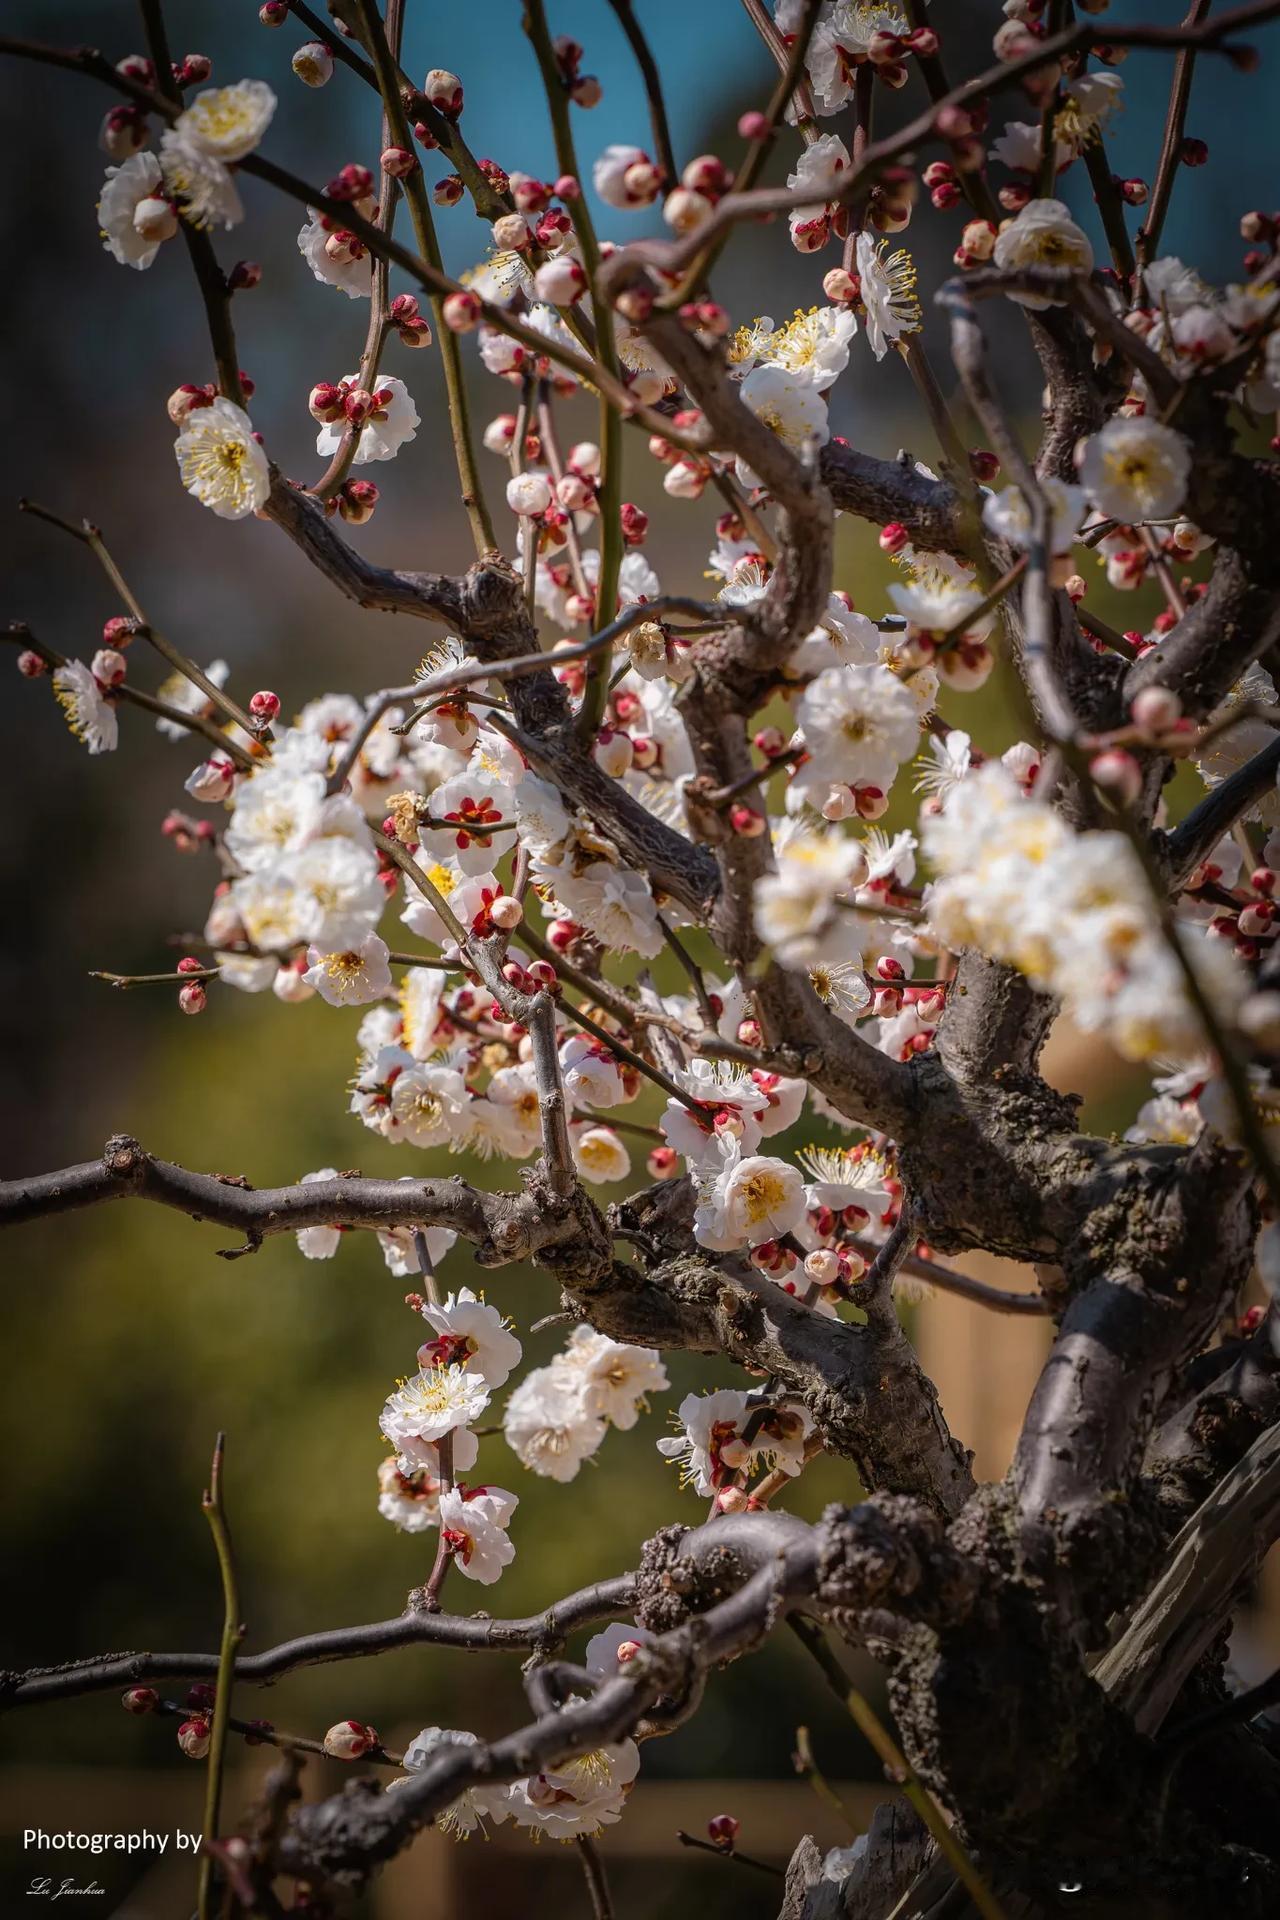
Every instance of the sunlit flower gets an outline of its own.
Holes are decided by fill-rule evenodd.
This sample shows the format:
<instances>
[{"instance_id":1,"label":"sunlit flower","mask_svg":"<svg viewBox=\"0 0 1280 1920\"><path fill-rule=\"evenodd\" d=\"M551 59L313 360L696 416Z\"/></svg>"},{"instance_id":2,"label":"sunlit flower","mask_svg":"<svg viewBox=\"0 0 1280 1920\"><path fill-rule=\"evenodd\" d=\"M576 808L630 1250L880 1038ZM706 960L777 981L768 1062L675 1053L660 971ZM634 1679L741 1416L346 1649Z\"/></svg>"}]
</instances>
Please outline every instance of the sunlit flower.
<instances>
[{"instance_id":1,"label":"sunlit flower","mask_svg":"<svg viewBox=\"0 0 1280 1920\"><path fill-rule=\"evenodd\" d=\"M234 520L246 517L264 506L270 491L270 470L267 458L245 410L221 396L207 406L194 410L188 417L174 445L182 481L187 490L220 517Z\"/></svg>"},{"instance_id":2,"label":"sunlit flower","mask_svg":"<svg viewBox=\"0 0 1280 1920\"><path fill-rule=\"evenodd\" d=\"M70 660L54 671L52 678L54 692L72 734L83 742L92 756L114 750L118 742L118 723L116 709L90 669L80 661Z\"/></svg>"},{"instance_id":3,"label":"sunlit flower","mask_svg":"<svg viewBox=\"0 0 1280 1920\"><path fill-rule=\"evenodd\" d=\"M864 229L857 237L856 264L861 287L860 298L866 311L867 337L878 361L902 336L920 331L922 324L920 303L915 291L916 271L910 255L904 248L886 254L887 241L876 242Z\"/></svg>"}]
</instances>

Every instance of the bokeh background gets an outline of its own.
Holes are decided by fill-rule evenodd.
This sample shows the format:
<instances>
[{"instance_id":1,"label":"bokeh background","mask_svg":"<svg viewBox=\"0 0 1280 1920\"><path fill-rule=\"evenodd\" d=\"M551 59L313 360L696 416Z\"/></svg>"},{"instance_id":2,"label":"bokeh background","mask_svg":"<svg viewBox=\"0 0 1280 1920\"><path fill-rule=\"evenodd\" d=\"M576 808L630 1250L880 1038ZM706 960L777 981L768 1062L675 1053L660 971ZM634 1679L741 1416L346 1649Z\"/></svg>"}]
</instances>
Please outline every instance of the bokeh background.
<instances>
[{"instance_id":1,"label":"bokeh background","mask_svg":"<svg viewBox=\"0 0 1280 1920\"><path fill-rule=\"evenodd\" d=\"M394 1615L427 1570L428 1546L393 1532L374 1510L380 1402L413 1357L415 1330L373 1239L351 1234L333 1263L307 1264L284 1238L230 1265L214 1257L224 1238L163 1212L122 1206L23 1229L4 1243L5 1666L22 1667L108 1648L215 1646L220 1612L216 1569L199 1503L215 1429L228 1431L227 1488L252 1648L304 1630ZM145 275L118 268L96 240L97 124L110 98L87 80L12 61L2 66L7 429L0 508L5 610L64 652L89 658L116 603L85 549L15 511L19 495L98 522L154 624L202 661L225 657L240 697L273 686L290 712L329 688L365 693L410 674L435 630L347 605L268 524L224 524L179 489L164 402L174 385L212 373L184 250L168 247ZM201 1020L181 1019L169 989L114 995L87 970L151 971L172 963L167 936L201 925L213 877L207 858L179 856L158 829L195 757L126 709L118 754L91 761L67 735L46 685L21 683L9 665L0 706L6 906L0 998L5 1175L91 1158L120 1129L167 1158L272 1184L327 1164L400 1175L409 1163L344 1112L357 1016L217 991ZM673 1835L728 1807L744 1818L743 1845L778 1863L805 1826L832 1843L850 1837L792 1771L795 1726L805 1722L857 1828L875 1798L875 1763L786 1639L717 1679L692 1724L648 1748L627 1818L603 1840L621 1914L772 1915L779 1883L680 1849ZM0 1728L5 1913L43 1862L21 1848L23 1827L197 1827L203 1772L178 1756L171 1723L127 1718L110 1695L7 1717ZM485 1441L480 1470L520 1492L516 1563L493 1591L453 1586L453 1602L515 1614L633 1563L639 1543L659 1523L699 1516L653 1448L682 1392L732 1375L674 1357L671 1393L564 1491L531 1478L495 1438ZM263 283L235 307L255 423L286 472L316 472L307 390L355 365L366 309L313 281L295 247L299 210L246 180L247 222L217 248L263 262ZM313 1735L340 1716L372 1720L391 1741L431 1722L497 1733L526 1711L514 1660L419 1651L298 1673L239 1707ZM170 0L173 51L207 51L218 79L266 77L282 98L267 150L319 183L351 158L377 163L378 109L350 73L312 93L288 69L302 30L262 30L254 0ZM547 177L556 172L541 93L515 0L468 8L418 1L407 9L406 68L453 67L467 85L466 133L475 152ZM1270 199L1272 68L1247 78L1202 60L1189 127L1210 141L1212 165L1182 176L1166 241L1219 283L1239 272L1238 213ZM640 0L638 12L660 57L678 153L737 152L736 115L767 97L775 72L737 0ZM457 1850L428 1834L357 1909L381 1917L586 1910L573 1853L500 1837ZM988 1474L1002 1471L1042 1351L1043 1329L934 1299L914 1309L914 1325L955 1427ZM424 420L418 439L378 474L383 504L354 540L377 561L447 570L471 557L446 442L437 354L406 355L393 341L383 366L407 379ZM644 98L605 0L553 0L552 27L583 40L605 102L574 120L584 169L607 140L649 142ZM935 451L903 368L858 349L833 401L833 427L875 453ZM777 226L740 229L716 281L739 320L814 302L823 263L801 261ZM649 553L667 586L697 588L715 509L670 504L637 435L625 492L653 513ZM121 56L142 44L129 0L4 0L4 30ZM1050 1056L1059 1081L1086 1093L1089 1125L1122 1128L1142 1094L1128 1070L1068 1033ZM1171 61L1126 64L1127 106L1111 145L1118 172L1153 174ZM190 1869L96 1862L107 1911L158 1920L191 1910ZM936 10L953 74L987 64L996 7L942 0ZM871 530L843 522L837 583L877 613L886 573ZM1007 389L1033 433L1039 380L1015 316L990 315ZM907 236L927 292L946 272L959 223L923 208ZM489 1294L525 1328L556 1305L546 1277L515 1269L489 1277ZM1017 737L1006 695L997 683L955 712L991 748ZM787 1502L808 1516L858 1491L847 1466L820 1462ZM487 235L464 206L438 216L447 265L456 272L481 259ZM1090 603L1119 626L1148 624L1153 612L1097 589ZM509 390L477 372L472 391L480 420L509 407ZM883 126L920 109L916 78L901 95L878 94ZM244 1801L264 1760L239 1750L228 1805ZM1079 168L1065 190L1104 251ZM649 229L650 216L607 216L603 230L622 240ZM308 1794L334 1790L340 1766L310 1766ZM945 338L931 317L925 334L946 390ZM455 1285L473 1279L465 1248L444 1269ZM529 1361L549 1358L555 1332L527 1339ZM1146 17L1177 19L1181 6L1153 0Z\"/></svg>"}]
</instances>

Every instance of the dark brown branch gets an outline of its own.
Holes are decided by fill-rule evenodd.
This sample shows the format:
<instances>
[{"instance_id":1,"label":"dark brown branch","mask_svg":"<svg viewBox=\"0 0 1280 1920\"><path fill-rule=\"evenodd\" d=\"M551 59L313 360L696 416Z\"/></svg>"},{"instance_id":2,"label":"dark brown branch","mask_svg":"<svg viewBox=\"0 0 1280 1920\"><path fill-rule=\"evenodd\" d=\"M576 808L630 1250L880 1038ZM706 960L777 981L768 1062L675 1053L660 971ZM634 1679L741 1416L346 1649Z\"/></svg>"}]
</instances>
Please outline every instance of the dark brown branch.
<instances>
[{"instance_id":1,"label":"dark brown branch","mask_svg":"<svg viewBox=\"0 0 1280 1920\"><path fill-rule=\"evenodd\" d=\"M627 1574L593 1584L552 1604L540 1614L512 1619L432 1613L414 1608L391 1620L299 1636L257 1653L237 1656L234 1673L236 1681L267 1685L300 1667L374 1656L409 1645L442 1646L464 1651L531 1651L543 1657L559 1649L572 1632L628 1611L634 1601L635 1575ZM156 1681L217 1675L218 1655L209 1652L118 1653L0 1676L0 1708L32 1705Z\"/></svg>"},{"instance_id":2,"label":"dark brown branch","mask_svg":"<svg viewBox=\"0 0 1280 1920\"><path fill-rule=\"evenodd\" d=\"M1280 733L1242 767L1215 786L1179 825L1157 839L1157 850L1169 875L1171 888L1180 888L1235 823L1274 789L1280 769Z\"/></svg>"}]
</instances>

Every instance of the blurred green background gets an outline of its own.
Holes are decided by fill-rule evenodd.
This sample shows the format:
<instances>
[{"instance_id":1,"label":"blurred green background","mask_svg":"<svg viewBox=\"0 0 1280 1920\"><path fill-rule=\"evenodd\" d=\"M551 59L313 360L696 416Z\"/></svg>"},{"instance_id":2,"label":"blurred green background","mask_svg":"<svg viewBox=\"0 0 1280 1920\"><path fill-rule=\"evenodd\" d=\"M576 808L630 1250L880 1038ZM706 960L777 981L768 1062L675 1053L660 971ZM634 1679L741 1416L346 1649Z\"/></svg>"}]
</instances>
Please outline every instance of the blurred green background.
<instances>
[{"instance_id":1,"label":"blurred green background","mask_svg":"<svg viewBox=\"0 0 1280 1920\"><path fill-rule=\"evenodd\" d=\"M396 1376L410 1369L417 1333L373 1238L353 1233L331 1263L306 1263L286 1238L232 1264L214 1257L225 1238L158 1209L115 1207L26 1228L5 1241L5 1663L16 1668L121 1647L214 1647L220 1618L216 1570L199 1504L215 1430L228 1432L226 1483L252 1649L301 1631L393 1615L428 1571L431 1542L399 1535L376 1515L377 1413ZM117 267L97 246L95 128L110 99L83 80L13 63L3 68L9 401L4 608L63 651L89 658L114 600L84 551L11 511L19 493L98 521L155 624L201 659L228 658L238 694L273 686L289 711L331 687L362 693L406 677L436 630L360 612L334 596L270 526L221 524L179 491L163 401L178 382L210 377L199 308L180 247L142 276ZM69 739L48 693L8 675L0 711L8 804L0 813L8 912L1 964L5 1174L93 1157L110 1131L130 1131L161 1156L270 1185L327 1164L396 1176L412 1163L344 1113L357 1016L219 992L201 1020L180 1019L167 989L115 997L87 969L150 970L169 964L166 935L201 924L214 874L200 857L183 859L157 831L195 757L125 712L118 755L91 761ZM479 1472L519 1492L515 1563L494 1590L451 1583L452 1604L516 1614L629 1564L654 1526L701 1515L653 1447L684 1390L730 1382L732 1370L672 1357L672 1391L564 1491L523 1472L498 1437L484 1441ZM307 390L355 363L365 309L314 283L296 251L297 212L246 182L247 223L217 249L264 262L263 286L236 302L242 361L258 383L252 415L285 471L313 472ZM179 1776L194 1825L201 1770L178 1757L170 1724L126 1718L110 1695L7 1717L2 1724L5 1885L20 1889L34 1870L18 1833L64 1767L75 1788L63 1824L118 1827L122 1769L139 1769L125 1825L168 1824L148 1812L159 1776ZM692 1724L645 1749L642 1780L771 1780L791 1795L793 1729L806 1720L832 1778L872 1780L875 1764L785 1639L717 1679ZM417 1651L296 1674L240 1707L311 1735L348 1714L405 1735L430 1722L496 1733L524 1716L516 1662ZM350 158L376 159L376 110L350 74L309 93L287 69L300 30L262 31L253 0L189 0L166 8L174 50L211 53L217 80L262 75L282 96L267 150L320 182ZM467 134L475 151L532 172L555 172L539 92L513 0L470 11L422 2L408 7L407 68L454 67L467 84ZM774 72L735 0L640 0L638 11L660 54L679 154L736 151L735 116L766 97ZM1231 112L1231 154L1182 180L1167 238L1219 281L1239 271L1235 219L1268 185L1259 124L1268 80L1202 62L1189 129L1216 142ZM458 568L470 558L450 464L441 454L438 358L393 347L384 366L408 381L424 419L417 441L378 474L384 503L356 540L375 560ZM763 1877L679 1852L628 1865L617 1886L619 1913L773 1913L778 1888ZM648 141L642 94L604 0L553 0L552 27L583 39L606 104L574 122L584 164L608 140ZM517 1856L473 1843L456 1868L457 1910L586 1910L575 1862L550 1845ZM874 452L935 452L904 371L893 356L879 367L859 345L833 404L833 427ZM820 273L775 228L741 230L716 281L739 320L817 300ZM654 515L648 554L673 590L699 580L715 510L672 506L637 435L626 492ZM5 0L5 30L124 55L142 42L126 0ZM1112 147L1118 172L1153 171L1170 63L1125 66L1129 102ZM877 614L888 572L871 529L843 522L836 583ZM1033 432L1039 380L1016 315L990 315L1001 369ZM936 7L954 73L987 64L994 7ZM190 1898L112 1862L105 1909L165 1920ZM945 274L960 222L923 208L907 236L926 293ZM489 1295L524 1328L557 1304L546 1277L515 1269L486 1277ZM990 750L1017 736L1000 684L944 707ZM808 1516L858 1492L849 1468L827 1461L809 1470L787 1503ZM482 257L486 235L463 207L439 216L447 264L456 271ZM1092 1124L1125 1125L1138 1097L1132 1077L1107 1069ZM1119 626L1148 624L1156 608L1101 591L1089 603ZM473 395L480 420L510 405L508 389L480 376ZM692 1784L679 1819L695 1831L720 1807ZM916 78L888 103L885 125L920 109ZM340 1766L311 1766L309 1793L336 1788ZM476 1278L464 1248L443 1269L453 1285ZM562 1330L527 1339L527 1360L546 1360ZM653 223L611 215L605 230L627 239ZM945 343L931 319L926 334L946 389ZM795 1827L826 1818L816 1800L801 1799ZM619 1828L604 1841L606 1859L626 1859ZM566 430L592 431L585 407Z\"/></svg>"}]
</instances>

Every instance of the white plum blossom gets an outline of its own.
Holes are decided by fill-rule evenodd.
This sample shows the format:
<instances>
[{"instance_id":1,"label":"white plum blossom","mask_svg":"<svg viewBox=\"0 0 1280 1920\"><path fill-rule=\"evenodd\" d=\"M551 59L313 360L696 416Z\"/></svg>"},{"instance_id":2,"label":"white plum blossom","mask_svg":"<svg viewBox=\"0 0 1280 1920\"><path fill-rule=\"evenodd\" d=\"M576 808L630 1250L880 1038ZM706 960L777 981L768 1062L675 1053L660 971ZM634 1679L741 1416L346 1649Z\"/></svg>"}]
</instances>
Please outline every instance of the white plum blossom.
<instances>
[{"instance_id":1,"label":"white plum blossom","mask_svg":"<svg viewBox=\"0 0 1280 1920\"><path fill-rule=\"evenodd\" d=\"M603 1126L576 1126L570 1129L570 1143L576 1168L584 1180L594 1184L610 1184L625 1180L631 1172L631 1158L621 1138L611 1127Z\"/></svg>"},{"instance_id":2,"label":"white plum blossom","mask_svg":"<svg viewBox=\"0 0 1280 1920\"><path fill-rule=\"evenodd\" d=\"M572 1032L560 1048L560 1065L565 1091L575 1102L599 1108L615 1106L625 1099L626 1093L616 1058L603 1043L584 1033Z\"/></svg>"},{"instance_id":3,"label":"white plum blossom","mask_svg":"<svg viewBox=\"0 0 1280 1920\"><path fill-rule=\"evenodd\" d=\"M866 861L856 842L839 836L796 833L779 846L776 870L756 881L753 896L756 931L782 966L805 968L855 959L859 950L856 918L840 912L841 896L866 876Z\"/></svg>"},{"instance_id":4,"label":"white plum blossom","mask_svg":"<svg viewBox=\"0 0 1280 1920\"><path fill-rule=\"evenodd\" d=\"M504 1410L503 1429L506 1441L523 1465L540 1476L566 1483L575 1479L584 1461L596 1453L605 1436L606 1421L588 1405L580 1382L559 1366L532 1370L509 1396Z\"/></svg>"},{"instance_id":5,"label":"white plum blossom","mask_svg":"<svg viewBox=\"0 0 1280 1920\"><path fill-rule=\"evenodd\" d=\"M658 1354L651 1349L617 1341L584 1325L576 1328L555 1367L558 1377L572 1381L582 1396L586 1408L620 1430L634 1428L650 1394L667 1389L668 1376Z\"/></svg>"},{"instance_id":6,"label":"white plum blossom","mask_svg":"<svg viewBox=\"0 0 1280 1920\"><path fill-rule=\"evenodd\" d=\"M392 993L387 944L375 933L369 933L354 947L336 951L322 952L313 946L308 952L308 967L303 979L331 1006L363 1005Z\"/></svg>"},{"instance_id":7,"label":"white plum blossom","mask_svg":"<svg viewBox=\"0 0 1280 1920\"><path fill-rule=\"evenodd\" d=\"M439 1499L441 1485L438 1472L423 1466L412 1467L408 1472L403 1471L394 1455L383 1460L378 1469L378 1513L402 1532L414 1534L431 1530L439 1526Z\"/></svg>"},{"instance_id":8,"label":"white plum blossom","mask_svg":"<svg viewBox=\"0 0 1280 1920\"><path fill-rule=\"evenodd\" d=\"M353 459L355 465L392 460L401 446L414 439L420 422L416 406L404 383L396 377L380 375L372 395L374 405L361 426ZM346 423L341 420L320 426L315 449L322 458L331 458L343 443ZM348 375L340 385L358 386L358 375Z\"/></svg>"},{"instance_id":9,"label":"white plum blossom","mask_svg":"<svg viewBox=\"0 0 1280 1920\"><path fill-rule=\"evenodd\" d=\"M445 1436L474 1422L488 1405L489 1389L483 1378L458 1362L422 1368L414 1377L401 1383L386 1400L379 1422L382 1433L400 1456L415 1464L434 1465L434 1457L423 1454L425 1444L435 1445Z\"/></svg>"},{"instance_id":10,"label":"white plum blossom","mask_svg":"<svg viewBox=\"0 0 1280 1920\"><path fill-rule=\"evenodd\" d=\"M321 1225L300 1229L295 1236L299 1250L308 1259L328 1259L335 1255L341 1243L343 1229L337 1226ZM335 1180L339 1177L337 1169L330 1167L302 1175L300 1184L307 1185Z\"/></svg>"},{"instance_id":11,"label":"white plum blossom","mask_svg":"<svg viewBox=\"0 0 1280 1920\"><path fill-rule=\"evenodd\" d=\"M133 155L118 166L108 167L97 210L104 248L121 264L143 271L152 264L162 241L148 231L138 224L138 209L152 201L165 190L161 168L155 155L144 151Z\"/></svg>"},{"instance_id":12,"label":"white plum blossom","mask_svg":"<svg viewBox=\"0 0 1280 1920\"><path fill-rule=\"evenodd\" d=\"M829 668L808 685L795 710L809 759L804 778L807 787L816 782L874 786L887 793L900 766L914 755L920 731L917 706L907 686L886 668L877 664Z\"/></svg>"},{"instance_id":13,"label":"white plum blossom","mask_svg":"<svg viewBox=\"0 0 1280 1920\"><path fill-rule=\"evenodd\" d=\"M322 215L311 210L308 222L298 231L297 242L300 252L316 279L337 288L351 298L370 298L373 286L373 259L363 246L346 257L336 258L326 249L331 230Z\"/></svg>"},{"instance_id":14,"label":"white plum blossom","mask_svg":"<svg viewBox=\"0 0 1280 1920\"><path fill-rule=\"evenodd\" d=\"M813 190L814 202L793 209L789 216L793 241L804 226L827 215L829 201L851 169L850 155L843 142L835 134L826 134L806 145L794 169L787 176L787 187L796 190Z\"/></svg>"},{"instance_id":15,"label":"white plum blossom","mask_svg":"<svg viewBox=\"0 0 1280 1920\"><path fill-rule=\"evenodd\" d=\"M519 1825L564 1841L590 1836L621 1818L627 1794L639 1771L639 1750L629 1738L620 1745L602 1748L561 1761L553 1770L516 1781L508 1790L507 1806L510 1817Z\"/></svg>"},{"instance_id":16,"label":"white plum blossom","mask_svg":"<svg viewBox=\"0 0 1280 1920\"><path fill-rule=\"evenodd\" d=\"M439 1508L441 1532L460 1574L487 1586L496 1582L504 1568L514 1559L515 1551L506 1531L518 1500L517 1496L495 1486L478 1489L453 1488L441 1494Z\"/></svg>"},{"instance_id":17,"label":"white plum blossom","mask_svg":"<svg viewBox=\"0 0 1280 1920\"><path fill-rule=\"evenodd\" d=\"M860 298L866 313L867 338L878 361L903 337L920 330L922 325L921 307L915 291L916 271L910 255L904 248L885 253L886 241L875 242L865 230L858 234L856 246L856 266L860 284Z\"/></svg>"},{"instance_id":18,"label":"white plum blossom","mask_svg":"<svg viewBox=\"0 0 1280 1920\"><path fill-rule=\"evenodd\" d=\"M187 144L224 163L230 163L242 159L258 145L273 117L277 103L275 94L265 82L253 80L243 80L233 85L201 91L175 121L176 131Z\"/></svg>"},{"instance_id":19,"label":"white plum blossom","mask_svg":"<svg viewBox=\"0 0 1280 1920\"><path fill-rule=\"evenodd\" d=\"M740 1471L762 1464L795 1476L803 1464L805 1441L812 1430L812 1418L801 1404L757 1402L746 1392L724 1389L701 1395L691 1393L681 1402L677 1416L683 1432L657 1441L658 1451L679 1465L682 1485L692 1485L697 1494L708 1498ZM756 1429L749 1440L746 1436L748 1427Z\"/></svg>"},{"instance_id":20,"label":"white plum blossom","mask_svg":"<svg viewBox=\"0 0 1280 1920\"><path fill-rule=\"evenodd\" d=\"M741 397L746 406L792 450L798 452L826 444L830 436L826 406L812 382L781 366L766 364L753 369L742 382Z\"/></svg>"},{"instance_id":21,"label":"white plum blossom","mask_svg":"<svg viewBox=\"0 0 1280 1920\"><path fill-rule=\"evenodd\" d=\"M804 1182L798 1168L772 1156L742 1155L737 1141L728 1141L720 1148L718 1168L711 1160L703 1164L694 1221L694 1235L700 1244L714 1251L728 1251L781 1237L797 1226L805 1211Z\"/></svg>"},{"instance_id":22,"label":"white plum blossom","mask_svg":"<svg viewBox=\"0 0 1280 1920\"><path fill-rule=\"evenodd\" d=\"M161 137L160 158L166 192L176 199L186 220L197 228L219 227L228 230L242 222L244 211L233 174L222 160L175 127L165 131Z\"/></svg>"},{"instance_id":23,"label":"white plum blossom","mask_svg":"<svg viewBox=\"0 0 1280 1920\"><path fill-rule=\"evenodd\" d=\"M453 1143L466 1132L469 1101L465 1080L457 1069L444 1065L413 1061L397 1073L391 1090L385 1133L387 1138L424 1149Z\"/></svg>"},{"instance_id":24,"label":"white plum blossom","mask_svg":"<svg viewBox=\"0 0 1280 1920\"><path fill-rule=\"evenodd\" d=\"M1088 237L1074 221L1064 203L1055 199L1032 199L1000 233L996 241L993 256L996 266L1006 270L1041 267L1066 268L1081 272L1091 271L1095 257ZM1039 310L1058 303L1052 296L1035 292L1010 292L1008 297L1029 308Z\"/></svg>"},{"instance_id":25,"label":"white plum blossom","mask_svg":"<svg viewBox=\"0 0 1280 1920\"><path fill-rule=\"evenodd\" d=\"M118 742L118 721L116 708L89 667L77 660L69 660L54 670L52 678L53 691L72 734L84 743L91 756L115 750Z\"/></svg>"},{"instance_id":26,"label":"white plum blossom","mask_svg":"<svg viewBox=\"0 0 1280 1920\"><path fill-rule=\"evenodd\" d=\"M269 463L248 415L233 402L221 397L189 414L174 446L184 487L222 519L240 519L258 511L265 504L271 488Z\"/></svg>"},{"instance_id":27,"label":"white plum blossom","mask_svg":"<svg viewBox=\"0 0 1280 1920\"><path fill-rule=\"evenodd\" d=\"M441 1305L423 1304L423 1317L435 1335L418 1351L420 1367L458 1363L484 1382L491 1391L503 1387L522 1356L521 1342L510 1331L510 1322L467 1287L447 1296Z\"/></svg>"},{"instance_id":28,"label":"white plum blossom","mask_svg":"<svg viewBox=\"0 0 1280 1920\"><path fill-rule=\"evenodd\" d=\"M466 1790L434 1817L434 1824L452 1839L464 1838L476 1831L484 1831L486 1823L501 1824L508 1816L509 1789L505 1786L488 1786L476 1785ZM423 1728L406 1747L401 1763L409 1774L422 1769L444 1748L476 1746L478 1736L465 1730L452 1730L433 1726Z\"/></svg>"},{"instance_id":29,"label":"white plum blossom","mask_svg":"<svg viewBox=\"0 0 1280 1920\"><path fill-rule=\"evenodd\" d=\"M835 115L852 98L855 69L868 55L874 37L880 32L899 38L910 32L910 22L902 8L891 4L876 4L874 0L834 0L834 4L821 8L805 61L821 116ZM777 9L781 28L785 10L781 4ZM792 33L799 29L801 15L794 27L781 29Z\"/></svg>"},{"instance_id":30,"label":"white plum blossom","mask_svg":"<svg viewBox=\"0 0 1280 1920\"><path fill-rule=\"evenodd\" d=\"M1052 554L1063 554L1069 550L1085 514L1085 487L1067 484L1049 475L1039 482L1049 513L1049 547ZM989 531L1018 550L1026 549L1031 539L1031 517L1028 505L1020 488L1012 484L1000 492L988 495L983 506L983 522Z\"/></svg>"},{"instance_id":31,"label":"white plum blossom","mask_svg":"<svg viewBox=\"0 0 1280 1920\"><path fill-rule=\"evenodd\" d=\"M1191 467L1191 447L1185 437L1154 418L1118 416L1084 442L1078 465L1081 486L1101 513L1124 523L1166 519L1177 514L1184 500Z\"/></svg>"}]
</instances>

